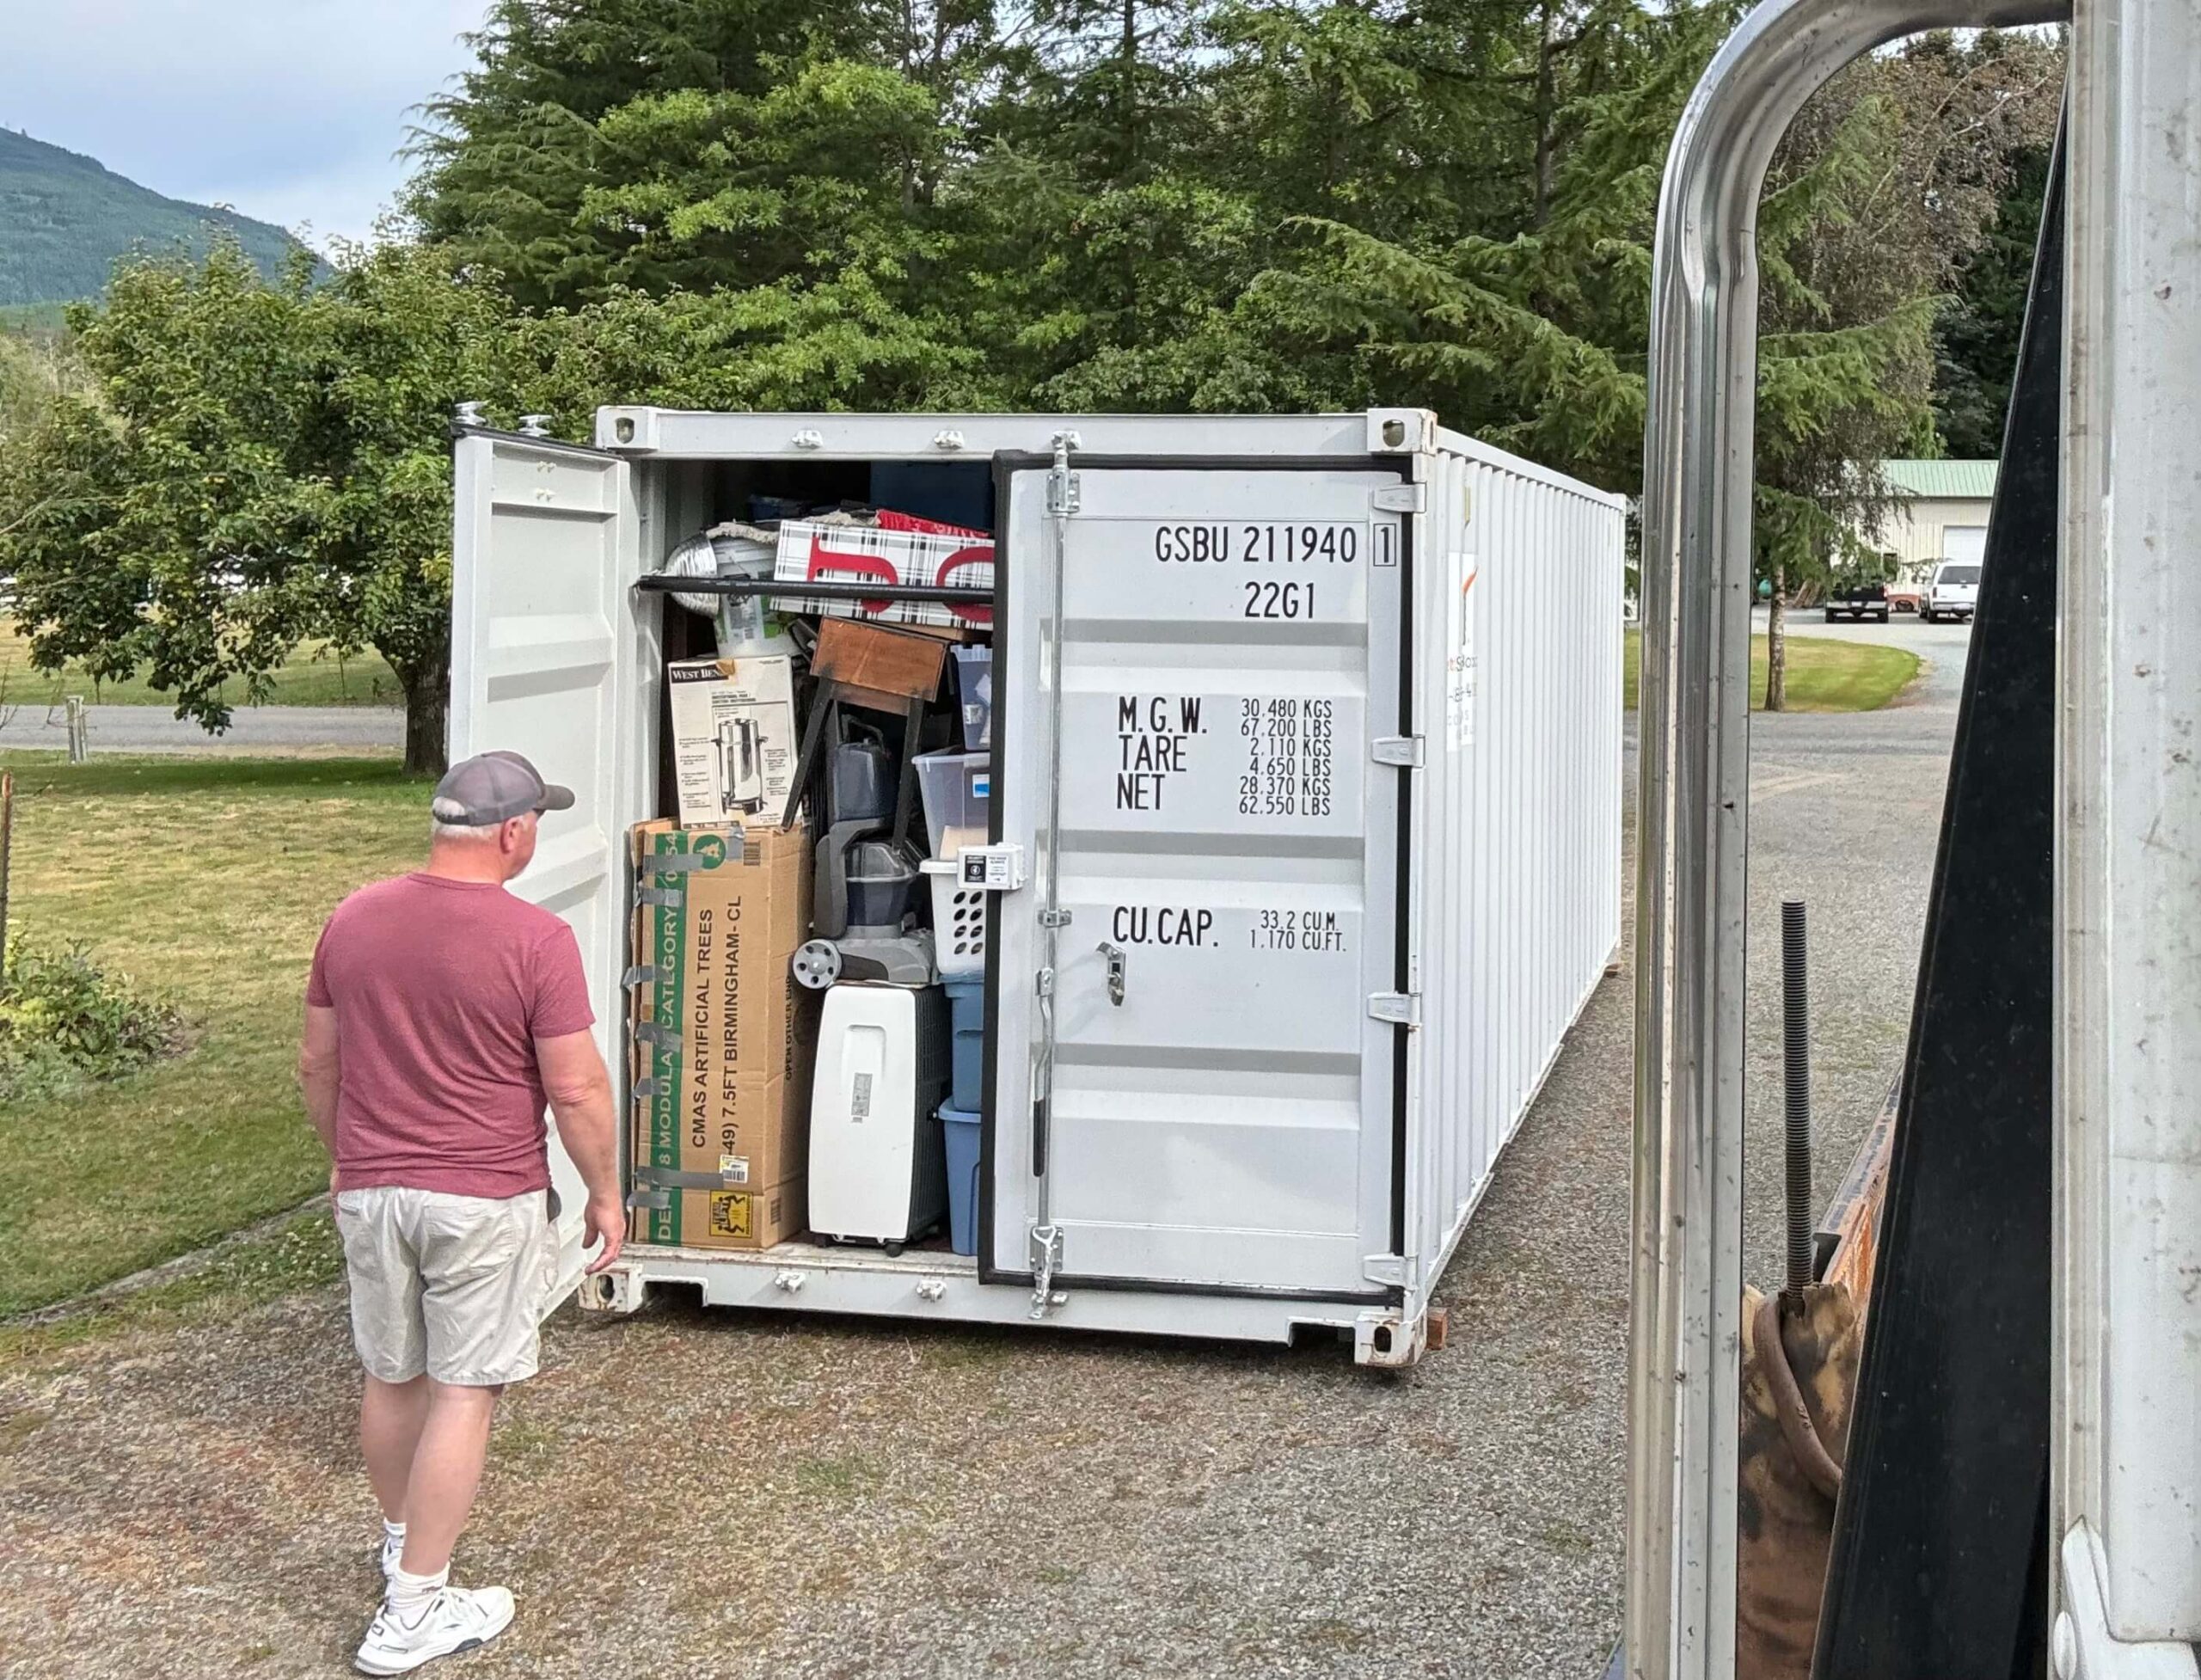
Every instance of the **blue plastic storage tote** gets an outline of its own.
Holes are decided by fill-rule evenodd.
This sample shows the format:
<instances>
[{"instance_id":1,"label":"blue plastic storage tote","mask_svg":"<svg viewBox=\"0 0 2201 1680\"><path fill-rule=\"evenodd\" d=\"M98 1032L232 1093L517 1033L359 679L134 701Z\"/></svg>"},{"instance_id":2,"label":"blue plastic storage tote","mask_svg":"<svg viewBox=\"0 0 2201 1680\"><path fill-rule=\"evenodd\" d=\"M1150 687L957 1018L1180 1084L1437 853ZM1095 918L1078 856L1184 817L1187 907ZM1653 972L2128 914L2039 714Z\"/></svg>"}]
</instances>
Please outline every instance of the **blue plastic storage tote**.
<instances>
[{"instance_id":1,"label":"blue plastic storage tote","mask_svg":"<svg viewBox=\"0 0 2201 1680\"><path fill-rule=\"evenodd\" d=\"M980 1114L945 1105L939 1112L945 1140L950 1211L951 1247L958 1255L974 1255L977 1251L977 1227L980 1160Z\"/></svg>"},{"instance_id":2,"label":"blue plastic storage tote","mask_svg":"<svg viewBox=\"0 0 2201 1680\"><path fill-rule=\"evenodd\" d=\"M962 978L946 978L943 982L950 1006L952 1043L950 1106L957 1109L974 1113L982 1107L984 1076L984 986L983 972Z\"/></svg>"}]
</instances>

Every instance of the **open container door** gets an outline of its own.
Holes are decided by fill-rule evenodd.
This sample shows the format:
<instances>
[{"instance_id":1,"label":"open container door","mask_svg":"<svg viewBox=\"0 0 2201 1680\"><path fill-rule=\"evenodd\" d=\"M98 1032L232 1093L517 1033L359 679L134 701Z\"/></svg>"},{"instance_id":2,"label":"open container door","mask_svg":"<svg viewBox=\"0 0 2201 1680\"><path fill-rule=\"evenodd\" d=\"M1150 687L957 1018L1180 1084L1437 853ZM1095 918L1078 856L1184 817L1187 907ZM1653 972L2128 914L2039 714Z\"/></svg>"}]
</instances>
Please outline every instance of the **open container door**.
<instances>
[{"instance_id":1,"label":"open container door","mask_svg":"<svg viewBox=\"0 0 2201 1680\"><path fill-rule=\"evenodd\" d=\"M453 760L492 749L516 750L576 794L573 807L543 816L534 862L508 889L565 919L574 930L586 973L598 1041L614 1070L622 1065L624 860L620 838L642 814L636 767L649 764L651 715L641 713L635 648L655 639L654 618L638 620L632 586L639 571L639 534L628 463L605 453L545 440L473 431L456 440L451 752ZM549 1151L553 1185L561 1205L561 1273L549 1305L561 1303L580 1278L585 1189L552 1125Z\"/></svg>"},{"instance_id":2,"label":"open container door","mask_svg":"<svg viewBox=\"0 0 2201 1680\"><path fill-rule=\"evenodd\" d=\"M1027 884L999 899L989 972L989 1162L980 1254L988 1280L1033 1279L1037 1315L1058 1288L1112 1285L1357 1300L1391 1298L1398 1241L1402 1040L1412 1010L1401 944L1403 801L1414 751L1402 713L1413 498L1397 464L1352 459L1148 460L1012 457L997 461L1004 579L997 612L995 840L1024 849ZM1051 681L1058 575L1063 602L1059 707Z\"/></svg>"}]
</instances>

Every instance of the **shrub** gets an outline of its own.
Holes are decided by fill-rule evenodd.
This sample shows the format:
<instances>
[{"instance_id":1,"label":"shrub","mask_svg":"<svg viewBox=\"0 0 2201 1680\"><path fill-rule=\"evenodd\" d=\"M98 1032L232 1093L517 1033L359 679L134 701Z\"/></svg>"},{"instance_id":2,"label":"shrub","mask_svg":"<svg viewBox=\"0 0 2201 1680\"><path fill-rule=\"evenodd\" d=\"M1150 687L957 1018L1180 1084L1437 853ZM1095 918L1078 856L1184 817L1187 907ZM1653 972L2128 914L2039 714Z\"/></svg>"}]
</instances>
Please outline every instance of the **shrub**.
<instances>
[{"instance_id":1,"label":"shrub","mask_svg":"<svg viewBox=\"0 0 2201 1680\"><path fill-rule=\"evenodd\" d=\"M182 1023L172 1007L139 996L126 978L103 972L80 944L57 953L32 945L19 936L9 945L5 964L0 966L0 1100L55 1093L85 1081L114 1077L172 1052L180 1046Z\"/></svg>"}]
</instances>

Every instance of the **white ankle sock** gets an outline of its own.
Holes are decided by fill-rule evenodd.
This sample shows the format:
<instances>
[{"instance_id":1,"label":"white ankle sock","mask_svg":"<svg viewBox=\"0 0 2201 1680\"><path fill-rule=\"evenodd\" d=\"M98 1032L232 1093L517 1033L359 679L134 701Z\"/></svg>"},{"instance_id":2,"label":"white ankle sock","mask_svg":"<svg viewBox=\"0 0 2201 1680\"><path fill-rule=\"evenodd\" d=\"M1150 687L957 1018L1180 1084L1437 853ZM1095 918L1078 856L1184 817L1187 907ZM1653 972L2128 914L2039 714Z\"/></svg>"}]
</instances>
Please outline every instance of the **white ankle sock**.
<instances>
[{"instance_id":1,"label":"white ankle sock","mask_svg":"<svg viewBox=\"0 0 2201 1680\"><path fill-rule=\"evenodd\" d=\"M408 1627L416 1623L447 1583L449 1567L434 1573L417 1575L406 1572L402 1565L389 1574L387 1587L387 1603L393 1615Z\"/></svg>"},{"instance_id":2,"label":"white ankle sock","mask_svg":"<svg viewBox=\"0 0 2201 1680\"><path fill-rule=\"evenodd\" d=\"M385 1541L394 1544L402 1549L407 1531L407 1524L402 1522L393 1522L385 1518L382 1520Z\"/></svg>"}]
</instances>

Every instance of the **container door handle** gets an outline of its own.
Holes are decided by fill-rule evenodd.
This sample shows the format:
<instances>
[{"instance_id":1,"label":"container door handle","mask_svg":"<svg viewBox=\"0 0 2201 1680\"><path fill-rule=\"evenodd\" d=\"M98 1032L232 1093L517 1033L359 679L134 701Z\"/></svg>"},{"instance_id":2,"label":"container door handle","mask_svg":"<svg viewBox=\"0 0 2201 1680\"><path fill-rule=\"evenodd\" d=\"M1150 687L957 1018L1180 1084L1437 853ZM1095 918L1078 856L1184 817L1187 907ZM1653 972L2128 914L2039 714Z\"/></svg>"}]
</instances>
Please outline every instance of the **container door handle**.
<instances>
[{"instance_id":1,"label":"container door handle","mask_svg":"<svg viewBox=\"0 0 2201 1680\"><path fill-rule=\"evenodd\" d=\"M1096 949L1107 959L1107 984L1111 1004L1121 1008L1125 1002L1126 953L1121 947L1111 942L1102 941Z\"/></svg>"}]
</instances>

